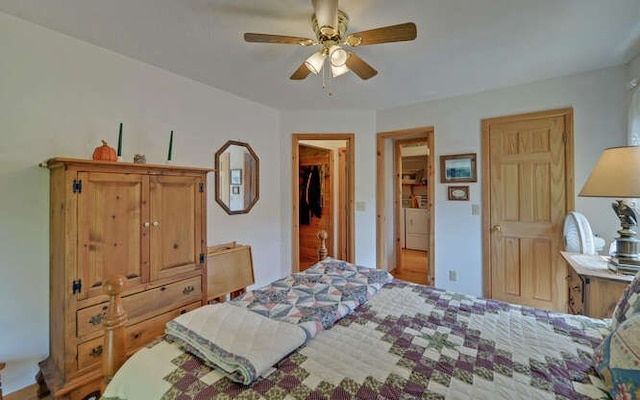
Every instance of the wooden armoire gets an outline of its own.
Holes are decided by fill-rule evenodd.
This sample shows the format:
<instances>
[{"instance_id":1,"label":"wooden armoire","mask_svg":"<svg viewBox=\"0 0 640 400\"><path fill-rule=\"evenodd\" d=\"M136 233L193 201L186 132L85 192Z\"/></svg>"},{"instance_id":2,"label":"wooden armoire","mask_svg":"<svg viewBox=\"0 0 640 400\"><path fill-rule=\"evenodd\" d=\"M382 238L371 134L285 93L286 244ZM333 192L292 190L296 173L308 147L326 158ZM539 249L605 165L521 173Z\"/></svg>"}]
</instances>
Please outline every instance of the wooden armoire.
<instances>
[{"instance_id":1,"label":"wooden armoire","mask_svg":"<svg viewBox=\"0 0 640 400\"><path fill-rule=\"evenodd\" d=\"M103 332L102 321L108 297L103 294L102 282L115 273L126 277L123 305L128 315L126 333L128 354L164 333L165 323L180 314L200 306L206 301L206 177L209 169L56 158L48 161L50 172L50 353L48 358L40 363L38 378L41 394L49 390L54 398L85 399L98 398L102 375L101 362L103 347Z\"/></svg>"}]
</instances>

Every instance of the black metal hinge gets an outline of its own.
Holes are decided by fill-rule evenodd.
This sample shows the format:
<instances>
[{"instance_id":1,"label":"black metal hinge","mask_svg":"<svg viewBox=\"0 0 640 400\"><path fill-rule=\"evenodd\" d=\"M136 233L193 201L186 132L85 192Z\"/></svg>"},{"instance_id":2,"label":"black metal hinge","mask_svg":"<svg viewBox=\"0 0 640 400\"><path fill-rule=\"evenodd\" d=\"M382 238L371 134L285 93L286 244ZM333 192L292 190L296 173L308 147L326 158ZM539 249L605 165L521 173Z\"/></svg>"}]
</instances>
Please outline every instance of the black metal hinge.
<instances>
[{"instance_id":1,"label":"black metal hinge","mask_svg":"<svg viewBox=\"0 0 640 400\"><path fill-rule=\"evenodd\" d=\"M72 192L75 193L81 193L82 189L82 181L80 180L74 180L72 186Z\"/></svg>"},{"instance_id":2,"label":"black metal hinge","mask_svg":"<svg viewBox=\"0 0 640 400\"><path fill-rule=\"evenodd\" d=\"M81 280L74 280L72 286L72 294L76 294L81 292L82 287L82 283Z\"/></svg>"},{"instance_id":3,"label":"black metal hinge","mask_svg":"<svg viewBox=\"0 0 640 400\"><path fill-rule=\"evenodd\" d=\"M199 262L200 264L204 264L205 260L205 256L204 253L200 253L199 258Z\"/></svg>"},{"instance_id":4,"label":"black metal hinge","mask_svg":"<svg viewBox=\"0 0 640 400\"><path fill-rule=\"evenodd\" d=\"M199 192L202 193L204 192L204 183L199 183Z\"/></svg>"}]
</instances>

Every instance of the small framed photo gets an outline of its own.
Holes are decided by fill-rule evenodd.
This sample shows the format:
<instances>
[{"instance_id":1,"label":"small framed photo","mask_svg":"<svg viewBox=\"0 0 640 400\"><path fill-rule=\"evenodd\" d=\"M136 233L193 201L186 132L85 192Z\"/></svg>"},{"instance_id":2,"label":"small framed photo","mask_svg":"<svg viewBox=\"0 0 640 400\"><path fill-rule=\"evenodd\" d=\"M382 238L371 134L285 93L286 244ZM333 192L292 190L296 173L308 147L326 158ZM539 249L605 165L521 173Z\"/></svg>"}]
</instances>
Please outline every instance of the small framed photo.
<instances>
[{"instance_id":1,"label":"small framed photo","mask_svg":"<svg viewBox=\"0 0 640 400\"><path fill-rule=\"evenodd\" d=\"M469 186L449 186L448 189L448 200L461 201L468 201L469 199Z\"/></svg>"},{"instance_id":2,"label":"small framed photo","mask_svg":"<svg viewBox=\"0 0 640 400\"><path fill-rule=\"evenodd\" d=\"M441 183L477 182L476 163L476 153L467 153L469 154L445 155L440 156L440 163Z\"/></svg>"},{"instance_id":3,"label":"small framed photo","mask_svg":"<svg viewBox=\"0 0 640 400\"><path fill-rule=\"evenodd\" d=\"M231 185L241 185L242 183L242 169L231 169L230 172L230 181Z\"/></svg>"},{"instance_id":4,"label":"small framed photo","mask_svg":"<svg viewBox=\"0 0 640 400\"><path fill-rule=\"evenodd\" d=\"M236 195L240 194L240 187L238 186L232 186L232 194Z\"/></svg>"}]
</instances>

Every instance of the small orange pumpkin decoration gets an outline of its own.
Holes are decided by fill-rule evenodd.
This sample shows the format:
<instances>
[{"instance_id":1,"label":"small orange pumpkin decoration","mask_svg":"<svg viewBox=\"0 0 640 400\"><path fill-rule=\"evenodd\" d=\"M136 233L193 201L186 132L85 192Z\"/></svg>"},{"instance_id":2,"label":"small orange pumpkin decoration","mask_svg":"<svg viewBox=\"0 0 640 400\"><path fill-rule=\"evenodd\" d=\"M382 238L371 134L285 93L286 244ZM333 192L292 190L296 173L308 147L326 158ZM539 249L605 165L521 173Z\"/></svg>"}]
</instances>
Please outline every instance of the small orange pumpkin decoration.
<instances>
[{"instance_id":1,"label":"small orange pumpkin decoration","mask_svg":"<svg viewBox=\"0 0 640 400\"><path fill-rule=\"evenodd\" d=\"M117 161L117 155L115 150L111 147L109 147L106 141L102 139L102 145L95 148L92 157L93 160L106 161Z\"/></svg>"}]
</instances>

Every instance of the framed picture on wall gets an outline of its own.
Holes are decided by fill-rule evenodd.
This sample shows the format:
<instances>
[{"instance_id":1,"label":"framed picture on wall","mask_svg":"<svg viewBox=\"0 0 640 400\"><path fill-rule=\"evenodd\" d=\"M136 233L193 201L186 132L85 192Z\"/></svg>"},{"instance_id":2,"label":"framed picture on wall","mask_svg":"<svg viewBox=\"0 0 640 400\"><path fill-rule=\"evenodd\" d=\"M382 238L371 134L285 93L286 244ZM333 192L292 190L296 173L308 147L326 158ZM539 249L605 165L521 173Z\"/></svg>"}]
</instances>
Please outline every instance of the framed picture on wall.
<instances>
[{"instance_id":1,"label":"framed picture on wall","mask_svg":"<svg viewBox=\"0 0 640 400\"><path fill-rule=\"evenodd\" d=\"M242 169L231 169L230 172L230 181L231 185L241 185L242 183Z\"/></svg>"},{"instance_id":2,"label":"framed picture on wall","mask_svg":"<svg viewBox=\"0 0 640 400\"><path fill-rule=\"evenodd\" d=\"M468 201L469 199L469 186L449 186L448 189L448 200L461 201Z\"/></svg>"},{"instance_id":3,"label":"framed picture on wall","mask_svg":"<svg viewBox=\"0 0 640 400\"><path fill-rule=\"evenodd\" d=\"M476 153L467 153L469 154L445 155L440 156L440 163L441 183L475 182L477 182L476 161Z\"/></svg>"}]
</instances>

